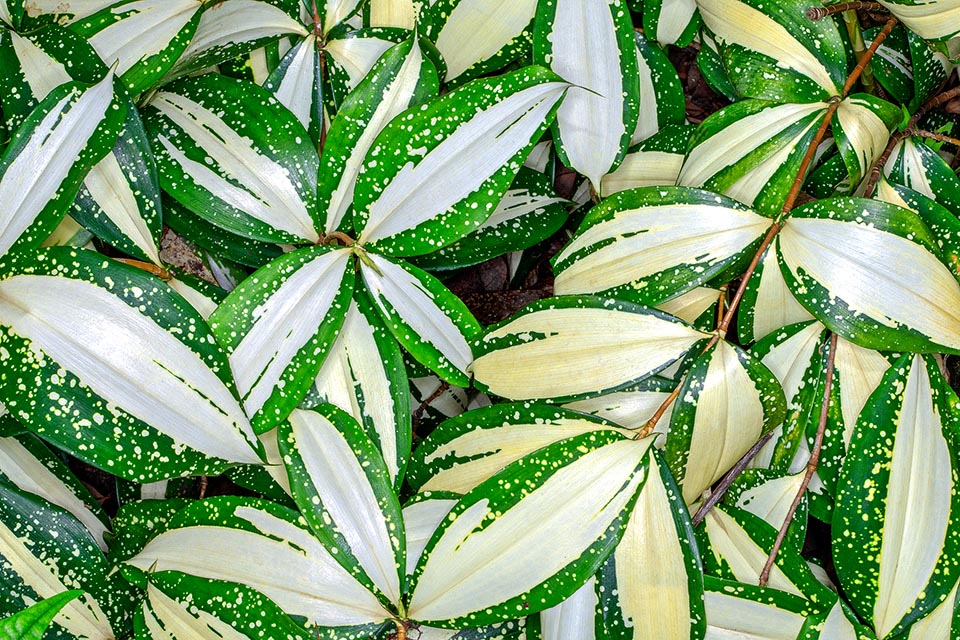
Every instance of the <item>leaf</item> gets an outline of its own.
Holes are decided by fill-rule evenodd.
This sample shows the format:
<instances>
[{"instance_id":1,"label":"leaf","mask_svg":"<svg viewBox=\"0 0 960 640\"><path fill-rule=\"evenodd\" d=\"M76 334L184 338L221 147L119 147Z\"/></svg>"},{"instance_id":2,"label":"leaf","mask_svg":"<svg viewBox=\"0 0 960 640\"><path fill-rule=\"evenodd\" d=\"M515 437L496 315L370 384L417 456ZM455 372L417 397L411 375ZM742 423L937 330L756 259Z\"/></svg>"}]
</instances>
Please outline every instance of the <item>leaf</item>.
<instances>
[{"instance_id":1,"label":"leaf","mask_svg":"<svg viewBox=\"0 0 960 640\"><path fill-rule=\"evenodd\" d=\"M321 19L322 29L324 33L328 33L335 27L357 11L361 3L360 0L321 0L316 3L318 12Z\"/></svg>"},{"instance_id":2,"label":"leaf","mask_svg":"<svg viewBox=\"0 0 960 640\"><path fill-rule=\"evenodd\" d=\"M591 209L577 233L553 261L556 277L555 290L558 295L589 294L625 299L644 304L657 304L698 287L727 269L743 264L751 256L770 225L770 220L729 199L704 191L680 187L649 187L616 193Z\"/></svg>"},{"instance_id":3,"label":"leaf","mask_svg":"<svg viewBox=\"0 0 960 640\"><path fill-rule=\"evenodd\" d=\"M555 399L559 401L571 401L625 388L657 372L685 354L708 335L697 331L668 316L638 305L599 298L564 296L529 304L511 319L493 326L474 343L476 358L471 366L477 386L490 393L512 399Z\"/></svg>"},{"instance_id":4,"label":"leaf","mask_svg":"<svg viewBox=\"0 0 960 640\"><path fill-rule=\"evenodd\" d=\"M643 0L643 25L644 31L650 39L659 42L660 46L674 45L681 47L687 46L696 36L699 29L700 23L696 0Z\"/></svg>"},{"instance_id":5,"label":"leaf","mask_svg":"<svg viewBox=\"0 0 960 640\"><path fill-rule=\"evenodd\" d=\"M416 494L407 505L403 507L402 515L405 528L406 552L406 575L412 575L428 542L449 512L457 502L460 496L456 494L444 492L429 492Z\"/></svg>"},{"instance_id":6,"label":"leaf","mask_svg":"<svg viewBox=\"0 0 960 640\"><path fill-rule=\"evenodd\" d=\"M275 94L280 103L289 109L308 132L312 141L318 148L324 124L324 88L323 83L321 53L323 45L320 36L312 33L294 45L292 49L285 54L277 66L263 82L263 87Z\"/></svg>"},{"instance_id":7,"label":"leaf","mask_svg":"<svg viewBox=\"0 0 960 640\"><path fill-rule=\"evenodd\" d=\"M482 0L439 0L424 6L421 12L420 23L424 35L435 43L447 66L444 82L458 84L498 69L530 52L532 24L537 7L537 0L522 0L490 2Z\"/></svg>"},{"instance_id":8,"label":"leaf","mask_svg":"<svg viewBox=\"0 0 960 640\"><path fill-rule=\"evenodd\" d=\"M0 3L0 19L7 27L19 28L21 20L23 16L23 4L22 0L2 0Z\"/></svg>"},{"instance_id":9,"label":"leaf","mask_svg":"<svg viewBox=\"0 0 960 640\"><path fill-rule=\"evenodd\" d=\"M71 590L50 597L27 608L22 611L7 618L0 620L0 637L4 640L42 640L53 620L63 607L83 594L83 590ZM1 2L0 6L7 6Z\"/></svg>"},{"instance_id":10,"label":"leaf","mask_svg":"<svg viewBox=\"0 0 960 640\"><path fill-rule=\"evenodd\" d=\"M64 84L45 98L15 134L0 161L0 199L5 205L0 212L0 255L17 249L36 248L57 225L76 194L88 170L111 149L124 116L123 106L113 96L113 74L108 74L103 80L87 89L73 83Z\"/></svg>"},{"instance_id":11,"label":"leaf","mask_svg":"<svg viewBox=\"0 0 960 640\"><path fill-rule=\"evenodd\" d=\"M144 119L157 158L161 187L186 207L218 226L252 239L271 242L315 242L320 238L315 230L315 199L318 159L314 148L302 126L270 93L248 82L234 80L218 74L209 74L168 85L152 99ZM225 101L233 106L228 110L221 109Z\"/></svg>"},{"instance_id":12,"label":"leaf","mask_svg":"<svg viewBox=\"0 0 960 640\"><path fill-rule=\"evenodd\" d=\"M724 503L741 509L758 517L775 529L779 531L790 512L790 507L801 487L805 473L801 472L781 476L774 472L762 469L748 469L739 476L724 496ZM804 493L795 511L784 542L796 550L802 550L807 530L808 494Z\"/></svg>"},{"instance_id":13,"label":"leaf","mask_svg":"<svg viewBox=\"0 0 960 640\"><path fill-rule=\"evenodd\" d=\"M72 0L67 7L61 0L31 0L32 9L40 15L53 15L67 23L82 18L110 5L117 0Z\"/></svg>"},{"instance_id":14,"label":"leaf","mask_svg":"<svg viewBox=\"0 0 960 640\"><path fill-rule=\"evenodd\" d=\"M615 423L629 429L641 429L662 405L676 386L674 381L656 376L652 376L625 390L608 393L595 398L565 403L564 407L572 410L589 414ZM666 433L673 407L672 402L653 431L655 433Z\"/></svg>"},{"instance_id":15,"label":"leaf","mask_svg":"<svg viewBox=\"0 0 960 640\"><path fill-rule=\"evenodd\" d=\"M610 640L698 640L705 637L706 617L704 609L703 572L690 517L679 490L660 454L652 450L648 453L651 472L628 521L623 538L614 553L600 571L601 598L604 626Z\"/></svg>"},{"instance_id":16,"label":"leaf","mask_svg":"<svg viewBox=\"0 0 960 640\"><path fill-rule=\"evenodd\" d=\"M222 497L195 502L177 514L169 530L150 541L138 555L127 562L128 566L151 572L176 571L206 579L227 581L255 589L277 604L289 615L305 617L309 624L340 627L380 623L389 616L374 596L345 570L299 520L296 512L265 501L246 498Z\"/></svg>"},{"instance_id":17,"label":"leaf","mask_svg":"<svg viewBox=\"0 0 960 640\"><path fill-rule=\"evenodd\" d=\"M740 459L761 436L781 423L786 415L786 406L782 388L772 373L758 359L722 339L717 345L694 360L684 378L671 418L666 447L666 458L682 489L683 497L688 505L693 502Z\"/></svg>"},{"instance_id":18,"label":"leaf","mask_svg":"<svg viewBox=\"0 0 960 640\"><path fill-rule=\"evenodd\" d=\"M821 101L841 93L847 73L846 54L836 23L832 20L811 21L805 13L808 8L815 5L807 0L783 0L773 3L756 0L696 0L705 26L712 33L727 69L737 71L730 76L740 96L797 103Z\"/></svg>"},{"instance_id":19,"label":"leaf","mask_svg":"<svg viewBox=\"0 0 960 640\"><path fill-rule=\"evenodd\" d=\"M371 27L396 27L408 29L413 29L417 21L417 8L412 0L370 0L366 8L365 20Z\"/></svg>"},{"instance_id":20,"label":"leaf","mask_svg":"<svg viewBox=\"0 0 960 640\"><path fill-rule=\"evenodd\" d=\"M627 514L647 476L646 452L651 440L637 442L612 432L591 433L552 445L511 464L464 496L432 539L414 575L408 616L432 625L484 625L552 607L576 591L597 569L621 537ZM563 526L573 517L583 524L574 529Z\"/></svg>"},{"instance_id":21,"label":"leaf","mask_svg":"<svg viewBox=\"0 0 960 640\"><path fill-rule=\"evenodd\" d=\"M885 376L860 415L841 473L833 522L834 560L843 589L858 612L872 623L880 638L905 630L910 624L932 610L953 588L957 574L956 560L958 540L951 530L960 506L955 489L959 477L951 448L957 424L957 399L943 379L935 360L908 354L899 359Z\"/></svg>"},{"instance_id":22,"label":"leaf","mask_svg":"<svg viewBox=\"0 0 960 640\"><path fill-rule=\"evenodd\" d=\"M880 350L942 351L955 352L960 348L957 318L960 313L960 285L938 258L936 245L929 231L913 212L882 202L852 198L839 198L811 203L795 209L777 240L781 270L792 292L808 310L837 334L863 347ZM882 286L883 297L874 294Z\"/></svg>"},{"instance_id":23,"label":"leaf","mask_svg":"<svg viewBox=\"0 0 960 640\"><path fill-rule=\"evenodd\" d=\"M960 32L960 4L954 0L929 0L922 2L914 0L881 0L880 3L911 30L924 39L938 41L946 40Z\"/></svg>"},{"instance_id":24,"label":"leaf","mask_svg":"<svg viewBox=\"0 0 960 640\"><path fill-rule=\"evenodd\" d=\"M231 292L210 318L211 329L227 353L241 399L256 431L262 433L281 423L300 402L315 379L344 319L353 287L353 275L350 269L351 250L326 246L315 246L284 254L256 272Z\"/></svg>"},{"instance_id":25,"label":"leaf","mask_svg":"<svg viewBox=\"0 0 960 640\"><path fill-rule=\"evenodd\" d=\"M540 613L540 637L544 640L560 640L571 636L585 640L595 640L599 637L598 628L603 629L599 617L600 603L596 577L590 577L587 582L563 602Z\"/></svg>"},{"instance_id":26,"label":"leaf","mask_svg":"<svg viewBox=\"0 0 960 640\"><path fill-rule=\"evenodd\" d=\"M144 272L85 251L53 248L7 261L0 284L0 323L4 328L4 360L18 373L0 380L6 404L15 415L39 435L81 459L130 480L145 482L193 473L216 475L233 462L260 463L253 432L234 395L226 360L199 314L181 297Z\"/></svg>"},{"instance_id":27,"label":"leaf","mask_svg":"<svg viewBox=\"0 0 960 640\"><path fill-rule=\"evenodd\" d=\"M692 126L666 125L661 130L637 145L629 149L619 167L613 172L608 174L601 180L600 195L604 198L623 190L652 186L672 186L676 184L683 164L689 142L696 128Z\"/></svg>"},{"instance_id":28,"label":"leaf","mask_svg":"<svg viewBox=\"0 0 960 640\"><path fill-rule=\"evenodd\" d=\"M739 635L752 640L796 640L804 625L804 621L811 613L811 604L800 597L773 589L705 576L704 580L708 638Z\"/></svg>"},{"instance_id":29,"label":"leaf","mask_svg":"<svg viewBox=\"0 0 960 640\"><path fill-rule=\"evenodd\" d=\"M868 173L886 147L890 132L900 119L900 110L893 104L867 94L855 94L845 98L840 104L831 123L831 127L841 155L847 168L851 184L858 184Z\"/></svg>"},{"instance_id":30,"label":"leaf","mask_svg":"<svg viewBox=\"0 0 960 640\"><path fill-rule=\"evenodd\" d=\"M934 200L953 212L960 212L960 180L947 163L932 149L918 139L906 138L895 146L888 161L884 167L884 173L890 182L908 187Z\"/></svg>"},{"instance_id":31,"label":"leaf","mask_svg":"<svg viewBox=\"0 0 960 640\"><path fill-rule=\"evenodd\" d=\"M388 256L407 256L425 254L457 240L483 223L492 213L518 171L522 161L545 130L568 86L541 67L528 67L500 77L473 81L420 107L413 108L396 117L378 134L358 178L354 198L354 222L360 245Z\"/></svg>"},{"instance_id":32,"label":"leaf","mask_svg":"<svg viewBox=\"0 0 960 640\"><path fill-rule=\"evenodd\" d=\"M406 109L436 95L439 87L435 68L429 59L425 58L418 40L411 38L388 49L373 67L368 75L358 83L339 109L327 135L321 162L318 196L318 207L323 219L323 229L325 233L352 228L351 208L355 194L354 189L364 158L380 132L393 118Z\"/></svg>"},{"instance_id":33,"label":"leaf","mask_svg":"<svg viewBox=\"0 0 960 640\"><path fill-rule=\"evenodd\" d=\"M796 299L789 289L779 267L776 249L767 248L745 290L737 319L738 335L743 343L748 344L764 338L776 330L798 322L803 322L814 318L808 310Z\"/></svg>"},{"instance_id":34,"label":"leaf","mask_svg":"<svg viewBox=\"0 0 960 640\"><path fill-rule=\"evenodd\" d=\"M383 594L387 603L399 603L405 569L405 546L401 511L386 465L374 442L365 434L361 426L346 413L331 405L321 405L311 411L295 410L277 433L281 453L291 481L292 494L315 536L345 569L374 593Z\"/></svg>"},{"instance_id":35,"label":"leaf","mask_svg":"<svg viewBox=\"0 0 960 640\"><path fill-rule=\"evenodd\" d=\"M401 345L415 358L450 383L465 387L469 385L466 369L473 359L470 341L481 332L481 328L464 303L447 289L440 281L422 270L399 261L395 262L372 253L360 253L360 269L364 284L387 327Z\"/></svg>"},{"instance_id":36,"label":"leaf","mask_svg":"<svg viewBox=\"0 0 960 640\"><path fill-rule=\"evenodd\" d=\"M118 65L115 71L131 95L136 95L155 85L173 65L188 46L200 20L202 4L199 0L124 0L71 24L70 28L88 41L108 66Z\"/></svg>"},{"instance_id":37,"label":"leaf","mask_svg":"<svg viewBox=\"0 0 960 640\"><path fill-rule=\"evenodd\" d=\"M684 125L686 104L682 85L676 70L663 50L646 39L643 34L636 32L635 37L639 69L640 103L645 106L638 111L638 120L631 139L630 146L635 145L651 137L668 125Z\"/></svg>"},{"instance_id":38,"label":"leaf","mask_svg":"<svg viewBox=\"0 0 960 640\"><path fill-rule=\"evenodd\" d=\"M473 410L442 422L414 451L407 480L416 491L447 491L460 494L465 494L511 463L548 445L595 431L615 431L630 437L630 432L599 419L585 416L574 411L530 403L506 403Z\"/></svg>"},{"instance_id":39,"label":"leaf","mask_svg":"<svg viewBox=\"0 0 960 640\"><path fill-rule=\"evenodd\" d=\"M393 46L410 38L410 33L407 29L385 28L363 28L350 31L339 29L328 35L324 50L327 55L327 70L333 105L341 105L351 91L367 76L374 65L385 52Z\"/></svg>"},{"instance_id":40,"label":"leaf","mask_svg":"<svg viewBox=\"0 0 960 640\"><path fill-rule=\"evenodd\" d=\"M534 61L550 68L573 85L558 112L553 131L558 157L568 166L586 176L597 191L604 175L616 169L627 150L637 122L640 96L636 42L625 0L600 1L552 0L539 3L534 30Z\"/></svg>"}]
</instances>

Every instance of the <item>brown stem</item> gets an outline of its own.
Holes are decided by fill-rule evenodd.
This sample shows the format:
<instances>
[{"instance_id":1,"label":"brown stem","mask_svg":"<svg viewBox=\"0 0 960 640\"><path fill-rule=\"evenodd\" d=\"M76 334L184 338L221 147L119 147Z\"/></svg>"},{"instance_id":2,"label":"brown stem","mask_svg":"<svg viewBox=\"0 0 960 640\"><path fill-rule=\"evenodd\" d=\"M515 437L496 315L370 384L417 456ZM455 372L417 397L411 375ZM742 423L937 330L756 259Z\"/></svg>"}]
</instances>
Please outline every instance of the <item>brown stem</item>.
<instances>
[{"instance_id":1,"label":"brown stem","mask_svg":"<svg viewBox=\"0 0 960 640\"><path fill-rule=\"evenodd\" d=\"M415 436L419 423L426 408L434 401L444 394L451 386L449 382L443 381L431 395L421 402L411 415L412 431Z\"/></svg>"},{"instance_id":2,"label":"brown stem","mask_svg":"<svg viewBox=\"0 0 960 640\"><path fill-rule=\"evenodd\" d=\"M948 143L958 147L960 147L960 139L934 132L923 130L912 129L914 130L909 130L909 136L916 136L939 141Z\"/></svg>"},{"instance_id":3,"label":"brown stem","mask_svg":"<svg viewBox=\"0 0 960 640\"><path fill-rule=\"evenodd\" d=\"M857 81L882 43L892 30L898 21L896 17L891 17L884 25L880 32L876 36L870 46L861 58L854 69L848 77L843 90L842 95L846 97Z\"/></svg>"},{"instance_id":4,"label":"brown stem","mask_svg":"<svg viewBox=\"0 0 960 640\"><path fill-rule=\"evenodd\" d=\"M720 293L719 294L717 304L717 312L715 325L718 329L722 322L726 311L726 298L729 286L725 284L719 288Z\"/></svg>"},{"instance_id":5,"label":"brown stem","mask_svg":"<svg viewBox=\"0 0 960 640\"><path fill-rule=\"evenodd\" d=\"M773 436L775 432L771 431L762 436L723 477L716 488L700 507L692 519L693 526L699 525L711 509L718 504L732 484L746 468L752 460Z\"/></svg>"},{"instance_id":6,"label":"brown stem","mask_svg":"<svg viewBox=\"0 0 960 640\"><path fill-rule=\"evenodd\" d=\"M356 242L353 238L346 234L338 231L334 231L321 237L320 244L326 245L330 245L336 242L343 246L349 247L354 245Z\"/></svg>"},{"instance_id":7,"label":"brown stem","mask_svg":"<svg viewBox=\"0 0 960 640\"><path fill-rule=\"evenodd\" d=\"M920 116L960 95L960 84L933 97L924 103L917 111L911 119L911 124L914 124Z\"/></svg>"},{"instance_id":8,"label":"brown stem","mask_svg":"<svg viewBox=\"0 0 960 640\"><path fill-rule=\"evenodd\" d=\"M846 2L824 7L813 7L807 10L807 17L813 21L818 21L826 17L847 11L854 11L858 10L871 11L886 11L884 6L876 2Z\"/></svg>"},{"instance_id":9,"label":"brown stem","mask_svg":"<svg viewBox=\"0 0 960 640\"><path fill-rule=\"evenodd\" d=\"M312 0L312 4L311 8L312 12L313 34L318 36L322 36L322 26L320 18L317 4L316 0Z\"/></svg>"},{"instance_id":10,"label":"brown stem","mask_svg":"<svg viewBox=\"0 0 960 640\"><path fill-rule=\"evenodd\" d=\"M207 476L200 476L199 479L198 499L204 499L206 496L209 481Z\"/></svg>"},{"instance_id":11,"label":"brown stem","mask_svg":"<svg viewBox=\"0 0 960 640\"><path fill-rule=\"evenodd\" d=\"M394 620L395 625L397 629L396 640L407 640L407 628L405 622L398 620Z\"/></svg>"},{"instance_id":12,"label":"brown stem","mask_svg":"<svg viewBox=\"0 0 960 640\"><path fill-rule=\"evenodd\" d=\"M174 276L166 269L158 266L154 264L137 260L124 258L116 258L117 261L137 268L147 272L165 281L171 280Z\"/></svg>"},{"instance_id":13,"label":"brown stem","mask_svg":"<svg viewBox=\"0 0 960 640\"><path fill-rule=\"evenodd\" d=\"M815 438L802 483L792 502L765 564L760 574L759 581L759 586L766 586L771 570L801 501L819 463L829 410L835 364L837 341L837 334L831 334L828 349L827 362L824 383L824 395Z\"/></svg>"}]
</instances>

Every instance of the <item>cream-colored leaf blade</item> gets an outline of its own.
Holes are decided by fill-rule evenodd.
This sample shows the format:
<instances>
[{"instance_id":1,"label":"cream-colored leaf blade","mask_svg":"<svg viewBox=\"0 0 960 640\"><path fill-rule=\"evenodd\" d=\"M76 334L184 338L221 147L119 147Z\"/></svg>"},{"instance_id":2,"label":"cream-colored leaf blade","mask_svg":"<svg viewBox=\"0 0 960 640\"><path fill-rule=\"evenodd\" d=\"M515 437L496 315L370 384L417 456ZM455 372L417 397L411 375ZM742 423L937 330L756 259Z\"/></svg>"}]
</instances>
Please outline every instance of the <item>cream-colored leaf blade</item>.
<instances>
[{"instance_id":1,"label":"cream-colored leaf blade","mask_svg":"<svg viewBox=\"0 0 960 640\"><path fill-rule=\"evenodd\" d=\"M617 192L635 188L653 186L673 185L677 183L684 160L683 154L673 153L662 151L637 151L626 155L618 168L602 178L600 186L600 195L605 198Z\"/></svg>"},{"instance_id":2,"label":"cream-colored leaf blade","mask_svg":"<svg viewBox=\"0 0 960 640\"><path fill-rule=\"evenodd\" d=\"M845 141L855 154L859 171L852 176L853 183L859 182L862 177L866 175L885 148L890 137L887 125L865 101L856 97L852 97L842 101L836 112L837 123L842 131Z\"/></svg>"},{"instance_id":3,"label":"cream-colored leaf blade","mask_svg":"<svg viewBox=\"0 0 960 640\"><path fill-rule=\"evenodd\" d=\"M757 339L763 338L777 329L794 323L813 319L812 315L796 299L787 286L779 267L776 252L768 249L762 260L760 272L757 276L758 281L756 296L752 306L752 336Z\"/></svg>"},{"instance_id":4,"label":"cream-colored leaf blade","mask_svg":"<svg viewBox=\"0 0 960 640\"><path fill-rule=\"evenodd\" d=\"M147 591L148 607L144 604L144 614L145 622L155 640L175 640L181 638L193 638L197 640L248 640L249 636L239 632L235 628L216 617L202 610L192 607L192 612L187 610L184 605L171 598L148 582Z\"/></svg>"},{"instance_id":5,"label":"cream-colored leaf blade","mask_svg":"<svg viewBox=\"0 0 960 640\"><path fill-rule=\"evenodd\" d=\"M305 129L309 130L311 121L314 98L315 94L314 87L318 81L315 60L318 49L323 46L318 35L312 34L297 45L298 50L289 63L281 81L273 90L278 100L292 112Z\"/></svg>"},{"instance_id":6,"label":"cream-colored leaf blade","mask_svg":"<svg viewBox=\"0 0 960 640\"><path fill-rule=\"evenodd\" d=\"M13 49L21 68L23 76L35 98L42 101L55 87L72 80L63 64L51 57L28 38L21 36L12 30L7 32L7 36L11 38Z\"/></svg>"},{"instance_id":7,"label":"cream-colored leaf blade","mask_svg":"<svg viewBox=\"0 0 960 640\"><path fill-rule=\"evenodd\" d=\"M763 590L763 595L776 594L775 598L759 597L747 585L707 578L705 596L707 627L706 640L796 640L809 613L793 603L791 607L778 606L785 595L772 589Z\"/></svg>"},{"instance_id":8,"label":"cream-colored leaf blade","mask_svg":"<svg viewBox=\"0 0 960 640\"><path fill-rule=\"evenodd\" d=\"M417 9L413 0L369 0L369 22L370 26L398 27L408 29L413 29L416 23L417 15Z\"/></svg>"},{"instance_id":9,"label":"cream-colored leaf blade","mask_svg":"<svg viewBox=\"0 0 960 640\"><path fill-rule=\"evenodd\" d=\"M327 33L337 25L343 21L357 10L360 0L324 0L323 4L324 8L324 13L323 32Z\"/></svg>"},{"instance_id":10,"label":"cream-colored leaf blade","mask_svg":"<svg viewBox=\"0 0 960 640\"><path fill-rule=\"evenodd\" d=\"M395 44L390 41L375 37L338 38L330 40L325 47L325 51L331 56L332 60L346 72L348 79L348 89L352 90L366 75L383 53Z\"/></svg>"},{"instance_id":11,"label":"cream-colored leaf blade","mask_svg":"<svg viewBox=\"0 0 960 640\"><path fill-rule=\"evenodd\" d=\"M408 505L403 509L403 517L406 534L406 569L407 575L412 575L429 541L446 516L457 502L456 498L431 498L418 501Z\"/></svg>"},{"instance_id":12,"label":"cream-colored leaf blade","mask_svg":"<svg viewBox=\"0 0 960 640\"><path fill-rule=\"evenodd\" d=\"M912 2L881 0L881 4L904 23L909 29L925 40L942 40L950 37L960 32L960 4L955 0L919 0Z\"/></svg>"},{"instance_id":13,"label":"cream-colored leaf blade","mask_svg":"<svg viewBox=\"0 0 960 640\"><path fill-rule=\"evenodd\" d=\"M571 638L577 638L583 640L592 640L596 638L598 594L597 596L597 578L591 577L584 585L562 603L556 606L541 612L540 616L541 636L542 640L565 640Z\"/></svg>"},{"instance_id":14,"label":"cream-colored leaf blade","mask_svg":"<svg viewBox=\"0 0 960 640\"><path fill-rule=\"evenodd\" d=\"M712 306L717 304L723 294L720 290L707 287L699 287L657 305L658 309L675 316L688 323L692 324L699 318Z\"/></svg>"}]
</instances>

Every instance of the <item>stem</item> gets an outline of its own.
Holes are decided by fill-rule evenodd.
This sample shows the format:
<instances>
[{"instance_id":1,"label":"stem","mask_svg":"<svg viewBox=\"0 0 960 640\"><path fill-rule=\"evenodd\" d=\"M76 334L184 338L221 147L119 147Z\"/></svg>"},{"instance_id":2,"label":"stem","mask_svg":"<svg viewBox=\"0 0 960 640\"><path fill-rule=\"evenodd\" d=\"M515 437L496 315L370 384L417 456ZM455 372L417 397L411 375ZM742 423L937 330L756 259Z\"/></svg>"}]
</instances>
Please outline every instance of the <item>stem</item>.
<instances>
[{"instance_id":1,"label":"stem","mask_svg":"<svg viewBox=\"0 0 960 640\"><path fill-rule=\"evenodd\" d=\"M719 327L725 317L726 307L726 298L729 286L725 284L719 288L720 292L718 298L717 305L717 314L715 326L719 329Z\"/></svg>"},{"instance_id":2,"label":"stem","mask_svg":"<svg viewBox=\"0 0 960 640\"><path fill-rule=\"evenodd\" d=\"M412 430L413 434L415 435L424 411L430 404L444 394L451 386L449 382L443 381L431 395L421 402L419 406L415 409L411 416Z\"/></svg>"},{"instance_id":3,"label":"stem","mask_svg":"<svg viewBox=\"0 0 960 640\"><path fill-rule=\"evenodd\" d=\"M842 96L846 97L857 81L882 43L891 32L898 21L896 17L891 17L874 39L870 46L864 54L859 60L857 65L848 77L842 92Z\"/></svg>"},{"instance_id":4,"label":"stem","mask_svg":"<svg viewBox=\"0 0 960 640\"><path fill-rule=\"evenodd\" d=\"M856 10L843 11L843 18L851 43L855 56L858 61L866 54L866 44L863 38L860 26L859 18ZM875 85L871 66L866 66L862 75L862 83L865 91L872 94L875 90Z\"/></svg>"},{"instance_id":5,"label":"stem","mask_svg":"<svg viewBox=\"0 0 960 640\"><path fill-rule=\"evenodd\" d=\"M824 7L813 7L807 10L807 17L813 21L818 21L829 16L848 11L855 11L859 10L872 11L886 11L884 6L876 2L846 2Z\"/></svg>"},{"instance_id":6,"label":"stem","mask_svg":"<svg viewBox=\"0 0 960 640\"><path fill-rule=\"evenodd\" d=\"M698 526L712 508L718 504L732 484L746 468L752 460L774 435L774 431L770 431L762 436L723 477L717 487L704 502L693 517L692 522L694 527Z\"/></svg>"},{"instance_id":7,"label":"stem","mask_svg":"<svg viewBox=\"0 0 960 640\"><path fill-rule=\"evenodd\" d=\"M342 246L349 247L354 245L356 241L348 235L344 233L335 231L325 235L321 240L319 244L328 245L334 244L334 242L338 242Z\"/></svg>"},{"instance_id":8,"label":"stem","mask_svg":"<svg viewBox=\"0 0 960 640\"><path fill-rule=\"evenodd\" d=\"M948 143L958 147L960 147L960 139L943 134L922 130L912 129L914 130L909 130L909 135L914 136L921 137Z\"/></svg>"},{"instance_id":9,"label":"stem","mask_svg":"<svg viewBox=\"0 0 960 640\"><path fill-rule=\"evenodd\" d=\"M116 258L117 261L137 268L147 272L165 281L170 281L174 276L166 269L150 263L132 259L122 258Z\"/></svg>"},{"instance_id":10,"label":"stem","mask_svg":"<svg viewBox=\"0 0 960 640\"><path fill-rule=\"evenodd\" d=\"M407 629L405 623L402 621L394 619L393 621L397 629L396 640L407 640Z\"/></svg>"},{"instance_id":11,"label":"stem","mask_svg":"<svg viewBox=\"0 0 960 640\"><path fill-rule=\"evenodd\" d=\"M792 502L759 578L759 585L763 587L767 584L771 570L801 501L816 470L819 463L829 410L835 364L837 341L837 335L832 333L829 343L825 346L829 349L824 382L824 395L815 440L801 485Z\"/></svg>"}]
</instances>

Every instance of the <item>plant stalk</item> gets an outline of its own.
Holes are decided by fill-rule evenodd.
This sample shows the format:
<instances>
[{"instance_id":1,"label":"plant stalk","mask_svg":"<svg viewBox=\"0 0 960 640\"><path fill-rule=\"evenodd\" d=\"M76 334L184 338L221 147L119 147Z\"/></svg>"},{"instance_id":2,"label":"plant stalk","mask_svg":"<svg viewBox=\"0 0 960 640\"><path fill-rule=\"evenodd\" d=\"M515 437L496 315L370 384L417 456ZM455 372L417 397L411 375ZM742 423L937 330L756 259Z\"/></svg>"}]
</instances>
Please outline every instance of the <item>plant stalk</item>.
<instances>
[{"instance_id":1,"label":"plant stalk","mask_svg":"<svg viewBox=\"0 0 960 640\"><path fill-rule=\"evenodd\" d=\"M772 437L774 432L770 431L762 436L723 477L716 488L704 502L692 518L692 523L694 527L698 526L703 520L709 511L720 502L727 491L733 483L746 468L753 459Z\"/></svg>"}]
</instances>

